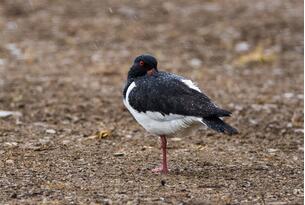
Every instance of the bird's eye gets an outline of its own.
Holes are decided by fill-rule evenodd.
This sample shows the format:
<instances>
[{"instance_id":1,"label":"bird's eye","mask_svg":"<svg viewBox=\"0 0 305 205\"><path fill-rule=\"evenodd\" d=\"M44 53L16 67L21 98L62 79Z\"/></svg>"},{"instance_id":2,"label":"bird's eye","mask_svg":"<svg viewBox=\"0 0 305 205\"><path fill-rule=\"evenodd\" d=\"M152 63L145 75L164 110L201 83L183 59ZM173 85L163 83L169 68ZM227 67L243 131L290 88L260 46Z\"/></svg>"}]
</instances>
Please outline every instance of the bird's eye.
<instances>
[{"instance_id":1,"label":"bird's eye","mask_svg":"<svg viewBox=\"0 0 305 205\"><path fill-rule=\"evenodd\" d=\"M144 65L144 61L140 61L139 63L142 67Z\"/></svg>"}]
</instances>

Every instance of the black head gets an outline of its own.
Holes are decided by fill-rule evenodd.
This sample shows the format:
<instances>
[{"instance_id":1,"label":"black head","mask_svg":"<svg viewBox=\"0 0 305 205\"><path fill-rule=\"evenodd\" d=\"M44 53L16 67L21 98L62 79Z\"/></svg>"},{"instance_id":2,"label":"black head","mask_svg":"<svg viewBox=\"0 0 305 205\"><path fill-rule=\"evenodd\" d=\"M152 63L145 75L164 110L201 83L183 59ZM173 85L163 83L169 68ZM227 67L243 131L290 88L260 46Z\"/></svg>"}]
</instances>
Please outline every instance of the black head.
<instances>
[{"instance_id":1,"label":"black head","mask_svg":"<svg viewBox=\"0 0 305 205\"><path fill-rule=\"evenodd\" d=\"M134 64L138 64L142 67L143 67L147 70L156 69L157 71L157 62L156 58L152 56L147 54L142 54L144 55L141 55L135 58L134 63Z\"/></svg>"},{"instance_id":2,"label":"black head","mask_svg":"<svg viewBox=\"0 0 305 205\"><path fill-rule=\"evenodd\" d=\"M152 71L156 72L158 71L157 66L157 62L156 58L152 56L147 54L143 54L135 58L134 62L131 68L130 69L128 76L129 77L133 78L142 76L152 72Z\"/></svg>"}]
</instances>

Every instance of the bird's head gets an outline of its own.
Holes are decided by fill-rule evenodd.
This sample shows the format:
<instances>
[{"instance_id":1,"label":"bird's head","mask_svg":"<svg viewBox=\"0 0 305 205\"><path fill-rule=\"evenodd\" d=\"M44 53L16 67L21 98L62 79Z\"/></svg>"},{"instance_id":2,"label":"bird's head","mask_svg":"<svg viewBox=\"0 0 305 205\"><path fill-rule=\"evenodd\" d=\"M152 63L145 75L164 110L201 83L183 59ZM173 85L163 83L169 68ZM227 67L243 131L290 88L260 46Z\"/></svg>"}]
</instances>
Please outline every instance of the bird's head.
<instances>
[{"instance_id":1,"label":"bird's head","mask_svg":"<svg viewBox=\"0 0 305 205\"><path fill-rule=\"evenodd\" d=\"M156 58L152 56L147 54L143 54L135 58L134 62L128 74L128 77L134 78L146 75L146 74L150 75L158 71L157 66L157 62Z\"/></svg>"}]
</instances>

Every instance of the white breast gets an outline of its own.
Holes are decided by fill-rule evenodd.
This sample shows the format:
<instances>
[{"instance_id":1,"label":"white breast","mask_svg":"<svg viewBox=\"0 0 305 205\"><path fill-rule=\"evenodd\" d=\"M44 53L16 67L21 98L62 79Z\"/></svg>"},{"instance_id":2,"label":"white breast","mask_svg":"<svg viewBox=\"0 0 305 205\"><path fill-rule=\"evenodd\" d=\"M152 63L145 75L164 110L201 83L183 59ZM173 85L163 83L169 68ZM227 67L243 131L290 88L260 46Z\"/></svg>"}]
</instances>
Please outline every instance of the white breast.
<instances>
[{"instance_id":1,"label":"white breast","mask_svg":"<svg viewBox=\"0 0 305 205\"><path fill-rule=\"evenodd\" d=\"M158 112L153 112L149 111L145 112L139 112L133 108L131 106L129 102L129 94L136 86L135 82L131 83L127 90L126 95L126 99L123 100L124 104L126 107L134 117L138 123L142 126L149 132L156 135L172 135L189 127L194 124L201 123L201 119L197 117L190 116L186 116L174 114L164 115Z\"/></svg>"}]
</instances>

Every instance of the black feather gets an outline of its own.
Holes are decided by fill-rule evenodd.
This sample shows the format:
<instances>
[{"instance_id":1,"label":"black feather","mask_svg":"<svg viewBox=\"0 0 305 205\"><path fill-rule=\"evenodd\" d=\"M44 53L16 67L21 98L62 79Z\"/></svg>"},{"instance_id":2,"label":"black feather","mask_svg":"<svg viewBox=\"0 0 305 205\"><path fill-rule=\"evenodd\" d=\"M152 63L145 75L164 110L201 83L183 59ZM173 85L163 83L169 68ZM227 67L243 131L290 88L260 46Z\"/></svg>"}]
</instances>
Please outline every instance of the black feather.
<instances>
[{"instance_id":1,"label":"black feather","mask_svg":"<svg viewBox=\"0 0 305 205\"><path fill-rule=\"evenodd\" d=\"M224 121L217 117L206 117L202 119L202 120L208 127L218 132L225 133L229 135L237 134L238 132L238 130L226 123Z\"/></svg>"}]
</instances>

